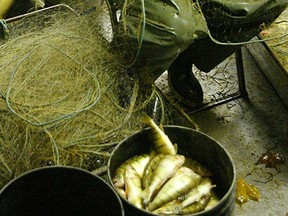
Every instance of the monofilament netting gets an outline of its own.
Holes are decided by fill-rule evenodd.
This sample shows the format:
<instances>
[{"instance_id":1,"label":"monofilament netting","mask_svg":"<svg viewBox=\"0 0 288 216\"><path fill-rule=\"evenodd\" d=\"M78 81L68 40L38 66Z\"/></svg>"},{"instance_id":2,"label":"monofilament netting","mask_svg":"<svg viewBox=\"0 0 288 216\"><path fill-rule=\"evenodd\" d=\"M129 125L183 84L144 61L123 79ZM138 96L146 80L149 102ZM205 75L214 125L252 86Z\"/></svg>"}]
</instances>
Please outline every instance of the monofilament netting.
<instances>
[{"instance_id":1,"label":"monofilament netting","mask_svg":"<svg viewBox=\"0 0 288 216\"><path fill-rule=\"evenodd\" d=\"M139 95L138 88L138 82L127 75L126 70L121 63L122 53L112 49L109 42L103 37L99 23L102 9L97 6L97 10L82 14L58 10L38 14L32 17L25 18L10 25L10 38L0 45L0 94L1 98L0 107L0 187L4 186L8 181L24 172L41 166L54 165L76 166L91 171L106 165L107 160L116 144L142 127L137 117L157 94L152 88L149 95Z\"/></svg>"}]
</instances>

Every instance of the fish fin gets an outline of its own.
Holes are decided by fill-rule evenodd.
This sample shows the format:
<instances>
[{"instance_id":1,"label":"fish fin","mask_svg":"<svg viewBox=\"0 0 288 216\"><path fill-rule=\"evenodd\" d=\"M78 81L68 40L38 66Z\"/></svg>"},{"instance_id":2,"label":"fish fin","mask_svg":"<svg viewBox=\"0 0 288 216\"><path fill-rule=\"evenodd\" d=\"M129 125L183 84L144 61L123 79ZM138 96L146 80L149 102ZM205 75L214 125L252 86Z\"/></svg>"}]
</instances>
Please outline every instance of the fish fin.
<instances>
[{"instance_id":1,"label":"fish fin","mask_svg":"<svg viewBox=\"0 0 288 216\"><path fill-rule=\"evenodd\" d=\"M127 194L125 190L125 188L115 187L119 195L124 198L127 199Z\"/></svg>"},{"instance_id":2,"label":"fish fin","mask_svg":"<svg viewBox=\"0 0 288 216\"><path fill-rule=\"evenodd\" d=\"M152 147L151 146L150 157L150 161L154 156L158 155L157 154L154 148Z\"/></svg>"},{"instance_id":3,"label":"fish fin","mask_svg":"<svg viewBox=\"0 0 288 216\"><path fill-rule=\"evenodd\" d=\"M3 19L4 18L6 13L8 12L12 5L14 1L12 0L4 0L0 1L0 19Z\"/></svg>"},{"instance_id":4,"label":"fish fin","mask_svg":"<svg viewBox=\"0 0 288 216\"><path fill-rule=\"evenodd\" d=\"M178 146L176 142L173 146L176 154L177 154L178 150Z\"/></svg>"},{"instance_id":5,"label":"fish fin","mask_svg":"<svg viewBox=\"0 0 288 216\"><path fill-rule=\"evenodd\" d=\"M143 204L146 205L149 203L150 199L150 192L146 187L146 189L142 191L141 197L143 201Z\"/></svg>"},{"instance_id":6,"label":"fish fin","mask_svg":"<svg viewBox=\"0 0 288 216\"><path fill-rule=\"evenodd\" d=\"M143 203L146 207L151 201L152 200L153 200L156 193L157 195L158 191L159 190L152 191L151 188L148 187L142 191L141 195L142 201L143 199Z\"/></svg>"},{"instance_id":7,"label":"fish fin","mask_svg":"<svg viewBox=\"0 0 288 216\"><path fill-rule=\"evenodd\" d=\"M162 124L161 125L160 123L159 127L164 133L164 128Z\"/></svg>"},{"instance_id":8,"label":"fish fin","mask_svg":"<svg viewBox=\"0 0 288 216\"><path fill-rule=\"evenodd\" d=\"M145 124L148 125L152 124L151 123L151 121L154 121L152 119L147 113L143 112L140 116L140 121Z\"/></svg>"}]
</instances>

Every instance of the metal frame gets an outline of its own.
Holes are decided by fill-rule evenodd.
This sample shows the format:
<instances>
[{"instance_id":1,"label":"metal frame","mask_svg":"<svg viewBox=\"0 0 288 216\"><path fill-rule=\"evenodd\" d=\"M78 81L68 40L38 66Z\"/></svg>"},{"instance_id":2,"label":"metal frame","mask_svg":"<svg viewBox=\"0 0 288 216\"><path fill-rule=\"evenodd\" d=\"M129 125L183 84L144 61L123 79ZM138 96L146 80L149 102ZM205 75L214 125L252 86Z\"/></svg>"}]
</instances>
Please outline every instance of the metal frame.
<instances>
[{"instance_id":1,"label":"metal frame","mask_svg":"<svg viewBox=\"0 0 288 216\"><path fill-rule=\"evenodd\" d=\"M238 88L239 88L237 92L230 94L216 101L207 103L202 105L202 106L192 108L190 107L184 108L175 102L158 88L158 91L162 93L161 94L175 109L178 112L187 120L192 124L194 124L194 121L188 116L191 114L199 112L228 102L242 97L245 98L249 95L248 94L246 90L246 85L245 78L242 51L240 47L235 53L236 65L238 84Z\"/></svg>"},{"instance_id":2,"label":"metal frame","mask_svg":"<svg viewBox=\"0 0 288 216\"><path fill-rule=\"evenodd\" d=\"M189 110L189 114L195 113L203 110L217 106L242 97L244 98L248 96L247 89L246 91L246 86L244 70L244 65L243 60L242 49L240 48L235 52L236 66L238 82L238 85L239 89L237 92L230 94L226 96L221 99L217 100L214 102L210 102L200 107L196 107L195 109Z\"/></svg>"}]
</instances>

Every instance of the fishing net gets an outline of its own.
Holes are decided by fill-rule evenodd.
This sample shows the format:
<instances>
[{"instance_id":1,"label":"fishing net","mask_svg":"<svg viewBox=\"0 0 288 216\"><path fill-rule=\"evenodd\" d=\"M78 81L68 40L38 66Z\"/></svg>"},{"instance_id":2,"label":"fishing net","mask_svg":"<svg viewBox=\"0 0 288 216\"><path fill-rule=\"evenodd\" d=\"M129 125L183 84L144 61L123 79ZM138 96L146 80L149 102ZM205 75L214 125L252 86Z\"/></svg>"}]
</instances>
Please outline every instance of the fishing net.
<instances>
[{"instance_id":1,"label":"fishing net","mask_svg":"<svg viewBox=\"0 0 288 216\"><path fill-rule=\"evenodd\" d=\"M56 10L39 13L30 17L26 17L9 25L10 37L0 45L0 94L1 98L0 107L0 187L4 186L9 180L30 169L50 165L76 166L91 171L106 165L108 157L117 143L142 127L138 118L140 113L147 110L151 101L157 97L156 89L151 89L147 95L140 95L138 82L127 75L126 68L121 64L122 54L111 47L109 41L102 35L101 16L104 9L98 6L94 9L90 7L84 14L77 11Z\"/></svg>"},{"instance_id":2,"label":"fishing net","mask_svg":"<svg viewBox=\"0 0 288 216\"><path fill-rule=\"evenodd\" d=\"M0 144L0 177L1 175L0 184L1 188L10 180L28 170L44 165L45 162L49 163L49 161L53 156L53 146L49 136L41 129L34 128L6 110L0 110Z\"/></svg>"},{"instance_id":3,"label":"fishing net","mask_svg":"<svg viewBox=\"0 0 288 216\"><path fill-rule=\"evenodd\" d=\"M276 20L272 25L267 28L263 28L263 30L260 35L263 39L271 39L266 42L266 43L272 52L283 67L287 72L288 68L288 18L288 10L286 9Z\"/></svg>"}]
</instances>

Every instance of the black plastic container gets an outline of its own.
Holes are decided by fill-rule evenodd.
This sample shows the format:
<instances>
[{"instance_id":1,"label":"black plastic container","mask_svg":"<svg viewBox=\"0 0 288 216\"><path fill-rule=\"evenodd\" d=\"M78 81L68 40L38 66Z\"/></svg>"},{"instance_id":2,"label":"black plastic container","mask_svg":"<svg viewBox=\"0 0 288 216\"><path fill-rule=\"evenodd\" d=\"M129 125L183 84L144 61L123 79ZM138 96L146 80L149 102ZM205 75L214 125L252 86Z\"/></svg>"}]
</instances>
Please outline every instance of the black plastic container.
<instances>
[{"instance_id":1,"label":"black plastic container","mask_svg":"<svg viewBox=\"0 0 288 216\"><path fill-rule=\"evenodd\" d=\"M165 132L173 143L177 143L178 147L178 153L194 159L210 169L213 173L212 181L218 186L215 189L217 194L220 199L219 203L216 206L209 210L189 215L198 216L228 216L233 214L235 203L235 191L236 173L234 164L228 152L217 141L205 134L186 127L176 126L166 126L164 128ZM149 152L151 145L153 145L148 135L150 133L150 129L146 129L137 133L126 139L117 145L111 155L108 162L108 179L113 188L116 190L112 182L115 171L124 161L134 156ZM125 199L121 197L126 216L151 216L156 214L137 208L132 205Z\"/></svg>"},{"instance_id":2,"label":"black plastic container","mask_svg":"<svg viewBox=\"0 0 288 216\"><path fill-rule=\"evenodd\" d=\"M77 168L59 167L52 167L42 168L30 171L18 177L10 182L1 190L0 197L0 216L42 216L47 215L60 216L93 216L102 216L106 215L113 216L125 216L121 200L109 184L99 177L88 172Z\"/></svg>"}]
</instances>

